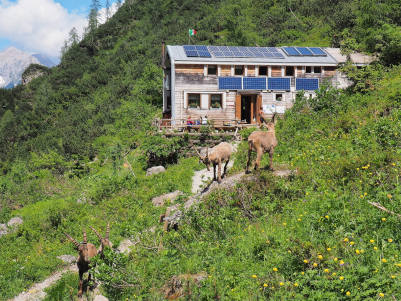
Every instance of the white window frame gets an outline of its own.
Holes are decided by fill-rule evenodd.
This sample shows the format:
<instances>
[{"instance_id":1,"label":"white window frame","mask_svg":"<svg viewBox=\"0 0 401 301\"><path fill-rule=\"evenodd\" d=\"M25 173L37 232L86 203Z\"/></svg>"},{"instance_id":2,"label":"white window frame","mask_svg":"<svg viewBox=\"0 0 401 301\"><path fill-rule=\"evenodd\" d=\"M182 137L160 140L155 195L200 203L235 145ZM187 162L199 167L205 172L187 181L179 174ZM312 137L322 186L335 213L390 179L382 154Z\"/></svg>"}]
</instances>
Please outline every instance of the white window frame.
<instances>
[{"instance_id":1,"label":"white window frame","mask_svg":"<svg viewBox=\"0 0 401 301\"><path fill-rule=\"evenodd\" d=\"M191 110L204 111L211 110L210 103L210 101L208 105L208 109L202 109L202 96L207 94L209 99L211 96L209 95L214 94L221 94L222 96L222 108L220 109L212 109L215 110L221 110L226 109L227 98L227 94L226 91L214 91L196 90L198 91L185 90L184 93L184 100L183 105L184 109ZM188 103L188 94L200 94L200 109L194 108L189 108Z\"/></svg>"}]
</instances>

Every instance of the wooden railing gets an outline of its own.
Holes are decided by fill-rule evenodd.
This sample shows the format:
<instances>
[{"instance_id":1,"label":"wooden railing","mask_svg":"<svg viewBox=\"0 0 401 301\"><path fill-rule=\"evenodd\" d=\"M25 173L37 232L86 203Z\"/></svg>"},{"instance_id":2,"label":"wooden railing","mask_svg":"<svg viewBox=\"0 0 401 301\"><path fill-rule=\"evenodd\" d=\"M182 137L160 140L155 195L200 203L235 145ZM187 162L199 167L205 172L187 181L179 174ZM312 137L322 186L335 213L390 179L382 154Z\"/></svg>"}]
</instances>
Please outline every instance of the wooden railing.
<instances>
[{"instance_id":1,"label":"wooden railing","mask_svg":"<svg viewBox=\"0 0 401 301\"><path fill-rule=\"evenodd\" d=\"M154 124L160 131L165 130L192 131L199 131L203 127L208 127L212 129L228 131L236 131L243 128L257 126L257 124L249 124L243 121L238 120L234 119L212 118L214 119L208 119L207 123L200 120L190 120L194 124L189 124L189 120L186 119L159 119L155 120Z\"/></svg>"}]
</instances>

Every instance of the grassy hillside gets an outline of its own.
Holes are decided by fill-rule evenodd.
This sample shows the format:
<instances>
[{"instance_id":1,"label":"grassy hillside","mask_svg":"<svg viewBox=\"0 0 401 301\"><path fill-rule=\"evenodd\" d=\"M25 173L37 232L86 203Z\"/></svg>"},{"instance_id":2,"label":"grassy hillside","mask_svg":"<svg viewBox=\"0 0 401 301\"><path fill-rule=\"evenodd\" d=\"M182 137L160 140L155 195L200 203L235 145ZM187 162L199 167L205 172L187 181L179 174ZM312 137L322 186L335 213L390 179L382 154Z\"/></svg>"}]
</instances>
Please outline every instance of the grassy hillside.
<instances>
[{"instance_id":1,"label":"grassy hillside","mask_svg":"<svg viewBox=\"0 0 401 301\"><path fill-rule=\"evenodd\" d=\"M151 0L147 1L127 1L115 16L66 52L60 65L27 86L0 91L0 223L6 222L13 216L21 216L25 222L16 232L0 238L0 299L10 298L62 267L58 255L76 253L63 235L65 231L80 240L81 230L91 225L101 229L111 221L111 238L115 246L124 238L142 238L129 256L108 254L97 275L103 282L104 293L114 300L136 297L143 300L163 298L162 286L175 274L207 272L208 276L201 286L189 285L186 289L193 299L311 299L382 298L400 297L399 219L372 206L368 202L379 202L387 208L401 214L399 182L400 168L401 69L383 66L399 63L401 45L399 5L398 1L288 1L196 1ZM280 180L264 170L240 184L233 191L217 191L187 217L178 231L163 233L159 226L154 233L145 230L155 225L165 208L154 208L149 201L152 197L178 189L189 195L193 171L202 167L195 158L185 158L186 139L164 139L154 134L150 122L161 110L161 89L160 46L162 39L171 44L187 43L187 30L194 27L199 31L196 43L244 45L342 45L345 51L355 49L378 53L382 64L359 70L345 66L357 86L346 92L323 88L316 99L310 100L300 98L278 126L279 143L274 161L298 169L298 176ZM69 299L77 294L77 275L66 275L49 293L49 299ZM167 173L146 178L144 170L157 162L167 165ZM232 172L243 170L246 158L246 143L242 143ZM97 241L93 233L88 233L90 241Z\"/></svg>"}]
</instances>

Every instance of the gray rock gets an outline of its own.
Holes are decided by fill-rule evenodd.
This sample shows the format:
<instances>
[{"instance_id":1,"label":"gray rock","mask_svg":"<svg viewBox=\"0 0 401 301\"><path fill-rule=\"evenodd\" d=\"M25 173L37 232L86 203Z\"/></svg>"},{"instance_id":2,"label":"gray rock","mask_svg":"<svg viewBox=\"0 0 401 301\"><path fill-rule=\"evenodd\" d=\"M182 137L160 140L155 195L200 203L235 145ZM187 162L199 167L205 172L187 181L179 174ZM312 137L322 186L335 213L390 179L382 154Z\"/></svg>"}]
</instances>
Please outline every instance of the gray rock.
<instances>
[{"instance_id":1,"label":"gray rock","mask_svg":"<svg viewBox=\"0 0 401 301\"><path fill-rule=\"evenodd\" d=\"M131 251L130 247L134 246L135 245L131 240L127 239L124 239L120 244L117 249L122 253L127 254L129 254Z\"/></svg>"},{"instance_id":2,"label":"gray rock","mask_svg":"<svg viewBox=\"0 0 401 301\"><path fill-rule=\"evenodd\" d=\"M0 237L7 234L8 233L8 229L6 224L0 224Z\"/></svg>"},{"instance_id":3,"label":"gray rock","mask_svg":"<svg viewBox=\"0 0 401 301\"><path fill-rule=\"evenodd\" d=\"M11 219L10 220L7 225L9 226L7 227L15 227L23 223L23 222L22 218L18 217L15 217Z\"/></svg>"},{"instance_id":4,"label":"gray rock","mask_svg":"<svg viewBox=\"0 0 401 301\"><path fill-rule=\"evenodd\" d=\"M94 301L108 301L110 300L102 295L97 295L94 299Z\"/></svg>"},{"instance_id":5,"label":"gray rock","mask_svg":"<svg viewBox=\"0 0 401 301\"><path fill-rule=\"evenodd\" d=\"M164 205L166 201L170 200L172 202L176 200L177 198L183 194L181 191L177 190L176 191L161 195L152 199L152 204L157 207L162 206Z\"/></svg>"},{"instance_id":6,"label":"gray rock","mask_svg":"<svg viewBox=\"0 0 401 301\"><path fill-rule=\"evenodd\" d=\"M61 255L56 257L64 262L64 263L71 264L75 262L76 262L76 257L71 255Z\"/></svg>"},{"instance_id":7,"label":"gray rock","mask_svg":"<svg viewBox=\"0 0 401 301\"><path fill-rule=\"evenodd\" d=\"M154 166L156 167L152 167L148 169L147 168L146 176L149 176L161 173L166 171L164 167L162 166Z\"/></svg>"}]
</instances>

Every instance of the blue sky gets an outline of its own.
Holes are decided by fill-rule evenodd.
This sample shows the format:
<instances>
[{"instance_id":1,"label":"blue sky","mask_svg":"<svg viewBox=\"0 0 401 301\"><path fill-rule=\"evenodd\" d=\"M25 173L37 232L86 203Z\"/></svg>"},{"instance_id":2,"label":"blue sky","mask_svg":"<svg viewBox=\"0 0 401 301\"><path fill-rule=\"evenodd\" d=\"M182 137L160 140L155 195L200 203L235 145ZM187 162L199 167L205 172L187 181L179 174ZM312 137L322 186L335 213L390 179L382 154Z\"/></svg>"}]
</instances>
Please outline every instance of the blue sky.
<instances>
[{"instance_id":1,"label":"blue sky","mask_svg":"<svg viewBox=\"0 0 401 301\"><path fill-rule=\"evenodd\" d=\"M92 0L0 0L0 52L8 47L13 46L25 51L35 53L43 53L55 58L59 56L60 49L63 43L68 37L68 33L72 27L76 27L81 34L87 23L86 19L89 12L89 8L91 4ZM106 0L100 0L101 6L105 5ZM110 0L111 4L117 0Z\"/></svg>"}]
</instances>

